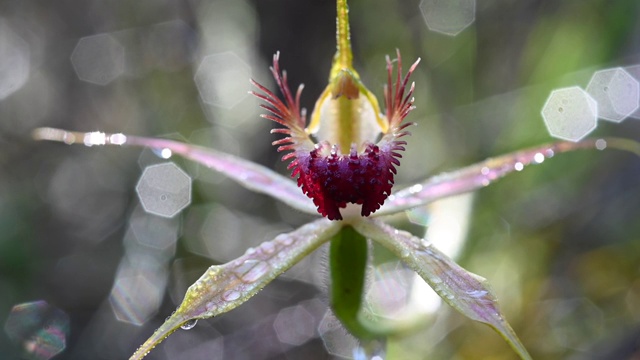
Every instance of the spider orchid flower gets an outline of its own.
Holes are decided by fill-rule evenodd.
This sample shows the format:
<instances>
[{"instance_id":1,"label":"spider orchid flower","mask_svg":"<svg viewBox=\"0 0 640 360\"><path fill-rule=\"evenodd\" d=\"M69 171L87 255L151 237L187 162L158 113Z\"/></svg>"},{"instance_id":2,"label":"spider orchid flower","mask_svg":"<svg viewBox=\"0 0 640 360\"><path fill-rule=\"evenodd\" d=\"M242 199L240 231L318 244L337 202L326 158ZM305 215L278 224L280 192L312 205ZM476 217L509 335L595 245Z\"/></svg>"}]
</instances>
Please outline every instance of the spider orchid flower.
<instances>
[{"instance_id":1,"label":"spider orchid flower","mask_svg":"<svg viewBox=\"0 0 640 360\"><path fill-rule=\"evenodd\" d=\"M284 102L268 89L256 82L251 81L263 93L252 93L268 104L260 106L270 112L262 116L287 127L272 130L272 133L286 134L285 138L275 141L273 145L279 145L278 151L289 151L281 160L293 159L289 166L301 189L316 205L319 213L331 220L343 220L340 208L345 208L349 203L361 206L360 216L368 216L379 209L391 192L397 165L407 142L399 139L410 134L404 129L412 123L403 123L403 119L413 108L413 85L405 91L411 74L419 63L419 59L410 68L402 80L402 61L398 50L397 57L397 74L394 87L392 80L393 64L387 56L388 81L384 91L385 97L386 115L380 114L378 102L371 92L362 84L356 71L352 68L350 58L336 56L331 72L329 84L316 103L309 126L305 128L305 111L300 109L300 97L303 86L299 86L294 100L287 82L286 73L279 71L279 53L274 54L271 70L278 86L285 98ZM320 142L314 143L309 135L314 135ZM339 55L348 50L338 50ZM380 141L375 142L380 135Z\"/></svg>"},{"instance_id":2,"label":"spider orchid flower","mask_svg":"<svg viewBox=\"0 0 640 360\"><path fill-rule=\"evenodd\" d=\"M403 77L399 51L396 60L397 74L393 75L393 62L387 57L386 66L388 77L384 92L384 113L373 94L364 86L352 64L346 0L337 0L337 51L329 77L329 83L317 101L307 126L306 112L300 108L301 85L294 95L288 86L286 72L280 70L278 53L273 58L272 72L283 99L265 87L252 80L258 91L253 94L263 100L264 117L284 126L271 131L286 136L272 143L285 153L282 160L291 160L289 167L298 183L269 169L244 159L199 146L168 140L98 132L82 133L50 128L35 129L34 139L93 145L127 145L169 150L224 174L248 189L267 194L302 212L324 216L248 251L243 256L224 264L211 266L188 290L178 308L130 358L141 359L172 333L182 327L189 327L197 320L220 315L241 305L270 282L326 242L330 242L331 306L347 330L363 341L381 339L409 331L417 326L416 322L381 320L363 316L361 309L368 255L367 238L385 247L419 274L446 302L468 318L487 324L499 333L522 359L531 358L499 309L497 298L485 279L464 269L424 239L396 229L380 220L378 216L397 213L453 195L480 189L508 174L563 152L608 147L640 154L640 144L631 140L615 138L553 143L500 156L451 172L432 177L392 194L394 175L406 143L402 138L408 135L405 118L413 108L413 84L409 85L409 77L419 63L415 61Z\"/></svg>"}]
</instances>

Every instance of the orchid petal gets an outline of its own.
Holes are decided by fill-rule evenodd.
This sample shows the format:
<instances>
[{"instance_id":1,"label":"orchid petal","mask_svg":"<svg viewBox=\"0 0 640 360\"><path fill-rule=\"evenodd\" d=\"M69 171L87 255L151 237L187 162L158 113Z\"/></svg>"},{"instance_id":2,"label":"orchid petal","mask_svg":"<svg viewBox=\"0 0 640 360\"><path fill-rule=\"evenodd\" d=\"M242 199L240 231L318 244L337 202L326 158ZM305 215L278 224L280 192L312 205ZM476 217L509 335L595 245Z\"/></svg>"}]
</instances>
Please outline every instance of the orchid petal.
<instances>
[{"instance_id":1,"label":"orchid petal","mask_svg":"<svg viewBox=\"0 0 640 360\"><path fill-rule=\"evenodd\" d=\"M324 219L320 219L305 225L294 231L286 234L281 234L271 241L262 243L259 247L249 250L241 257L225 264L211 266L194 284L190 286L181 305L132 356L129 360L142 359L158 344L186 323L194 320L212 317L229 311L237 307L254 295L270 282L335 235L343 224Z\"/></svg>"},{"instance_id":2,"label":"orchid petal","mask_svg":"<svg viewBox=\"0 0 640 360\"><path fill-rule=\"evenodd\" d=\"M527 165L540 163L546 159L552 157L556 154L584 149L599 149L610 148L632 152L640 156L640 143L630 139L614 138L606 138L602 139L589 139L575 143L563 141L523 150L492 158L452 172L440 174L430 178L425 181L396 192L389 197L384 205L374 216L390 214L426 204L442 198L483 188L493 182L515 171L520 171Z\"/></svg>"},{"instance_id":3,"label":"orchid petal","mask_svg":"<svg viewBox=\"0 0 640 360\"><path fill-rule=\"evenodd\" d=\"M311 214L317 214L317 211L311 200L298 189L296 183L290 179L262 166L235 156L200 146L166 139L140 137L121 134L111 134L99 132L81 133L52 128L40 128L33 131L34 140L47 140L63 142L69 144L82 143L87 146L100 145L126 145L144 147L155 149L168 149L174 153L206 166L227 176L246 188L257 192L266 194L275 198L300 211Z\"/></svg>"},{"instance_id":4,"label":"orchid petal","mask_svg":"<svg viewBox=\"0 0 640 360\"><path fill-rule=\"evenodd\" d=\"M443 300L468 318L487 324L496 330L510 345L522 359L532 359L527 351L503 316L499 309L497 299L485 279L465 270L429 243L404 231L400 231L388 225L377 220L353 222L352 226L359 232L386 247L413 269L433 288Z\"/></svg>"}]
</instances>

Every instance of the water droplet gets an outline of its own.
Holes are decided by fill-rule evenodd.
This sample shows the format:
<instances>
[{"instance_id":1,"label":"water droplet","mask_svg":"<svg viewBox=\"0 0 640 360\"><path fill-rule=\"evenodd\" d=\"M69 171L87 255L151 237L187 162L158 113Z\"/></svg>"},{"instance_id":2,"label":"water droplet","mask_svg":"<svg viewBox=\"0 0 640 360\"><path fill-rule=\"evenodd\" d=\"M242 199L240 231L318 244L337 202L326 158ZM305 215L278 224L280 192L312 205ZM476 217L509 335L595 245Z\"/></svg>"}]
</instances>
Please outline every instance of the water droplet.
<instances>
[{"instance_id":1,"label":"water droplet","mask_svg":"<svg viewBox=\"0 0 640 360\"><path fill-rule=\"evenodd\" d=\"M164 159L168 159L172 156L172 152L171 150L167 148L163 148L160 153L160 157L162 157Z\"/></svg>"},{"instance_id":2,"label":"water droplet","mask_svg":"<svg viewBox=\"0 0 640 360\"><path fill-rule=\"evenodd\" d=\"M264 242L264 243L260 245L260 247L263 253L268 254L272 254L275 250L275 245L272 243L274 242Z\"/></svg>"},{"instance_id":3,"label":"water droplet","mask_svg":"<svg viewBox=\"0 0 640 360\"><path fill-rule=\"evenodd\" d=\"M524 164L521 162L516 162L514 165L514 169L517 171L522 171L524 167Z\"/></svg>"},{"instance_id":4,"label":"water droplet","mask_svg":"<svg viewBox=\"0 0 640 360\"><path fill-rule=\"evenodd\" d=\"M255 251L256 250L252 247L250 247L245 251L245 255L250 255L254 253Z\"/></svg>"},{"instance_id":5,"label":"water droplet","mask_svg":"<svg viewBox=\"0 0 640 360\"><path fill-rule=\"evenodd\" d=\"M238 267L242 265L244 261L242 258L240 258L233 260L233 262L231 264L232 267Z\"/></svg>"},{"instance_id":6,"label":"water droplet","mask_svg":"<svg viewBox=\"0 0 640 360\"><path fill-rule=\"evenodd\" d=\"M191 319L181 325L181 328L184 330L189 330L195 327L197 323L197 319Z\"/></svg>"},{"instance_id":7,"label":"water droplet","mask_svg":"<svg viewBox=\"0 0 640 360\"><path fill-rule=\"evenodd\" d=\"M284 235L278 235L275 240L281 244L287 246L293 244L294 238L290 236Z\"/></svg>"},{"instance_id":8,"label":"water droplet","mask_svg":"<svg viewBox=\"0 0 640 360\"><path fill-rule=\"evenodd\" d=\"M487 167L483 167L481 170L481 174L484 175L488 175L490 173L490 169Z\"/></svg>"},{"instance_id":9,"label":"water droplet","mask_svg":"<svg viewBox=\"0 0 640 360\"><path fill-rule=\"evenodd\" d=\"M545 156L541 153L536 153L534 156L534 162L538 164L542 163L545 159Z\"/></svg>"},{"instance_id":10,"label":"water droplet","mask_svg":"<svg viewBox=\"0 0 640 360\"><path fill-rule=\"evenodd\" d=\"M488 293L488 291L484 290L470 290L468 291L465 292L471 297L476 298L481 298L487 295Z\"/></svg>"},{"instance_id":11,"label":"water droplet","mask_svg":"<svg viewBox=\"0 0 640 360\"><path fill-rule=\"evenodd\" d=\"M205 306L207 311L209 311L209 312L217 310L217 304L213 302L208 302Z\"/></svg>"},{"instance_id":12,"label":"water droplet","mask_svg":"<svg viewBox=\"0 0 640 360\"><path fill-rule=\"evenodd\" d=\"M607 145L607 144L606 140L602 139L598 139L597 141L596 139L595 145L598 150L602 150L606 149Z\"/></svg>"},{"instance_id":13,"label":"water droplet","mask_svg":"<svg viewBox=\"0 0 640 360\"><path fill-rule=\"evenodd\" d=\"M400 254L400 257L403 258L408 258L411 254L409 250L405 249L403 249Z\"/></svg>"},{"instance_id":14,"label":"water droplet","mask_svg":"<svg viewBox=\"0 0 640 360\"><path fill-rule=\"evenodd\" d=\"M546 157L548 158L552 158L555 154L553 150L554 149L550 149L546 150Z\"/></svg>"},{"instance_id":15,"label":"water droplet","mask_svg":"<svg viewBox=\"0 0 640 360\"><path fill-rule=\"evenodd\" d=\"M240 292L233 290L228 290L223 293L222 298L226 301L233 301L239 299L241 295Z\"/></svg>"},{"instance_id":16,"label":"water droplet","mask_svg":"<svg viewBox=\"0 0 640 360\"><path fill-rule=\"evenodd\" d=\"M258 280L268 272L269 266L266 262L261 261L256 264L249 271L240 277L245 283L252 283Z\"/></svg>"}]
</instances>

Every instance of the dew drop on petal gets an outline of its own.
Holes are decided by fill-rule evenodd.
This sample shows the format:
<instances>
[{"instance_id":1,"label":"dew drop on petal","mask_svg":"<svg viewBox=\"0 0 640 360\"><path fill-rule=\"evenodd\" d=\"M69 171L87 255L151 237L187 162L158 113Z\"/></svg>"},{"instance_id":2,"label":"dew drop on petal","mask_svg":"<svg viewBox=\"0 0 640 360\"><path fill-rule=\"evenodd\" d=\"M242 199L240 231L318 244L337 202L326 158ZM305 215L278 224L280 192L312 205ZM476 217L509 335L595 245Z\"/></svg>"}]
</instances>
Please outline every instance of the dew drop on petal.
<instances>
[{"instance_id":1,"label":"dew drop on petal","mask_svg":"<svg viewBox=\"0 0 640 360\"><path fill-rule=\"evenodd\" d=\"M488 293L488 291L484 290L470 290L466 293L471 297L476 298L480 298L486 296Z\"/></svg>"},{"instance_id":2,"label":"dew drop on petal","mask_svg":"<svg viewBox=\"0 0 640 360\"><path fill-rule=\"evenodd\" d=\"M189 330L195 327L197 323L197 319L192 319L188 321L181 325L181 328L184 330Z\"/></svg>"},{"instance_id":3,"label":"dew drop on petal","mask_svg":"<svg viewBox=\"0 0 640 360\"><path fill-rule=\"evenodd\" d=\"M265 273L269 270L269 266L266 262L260 261L262 262L259 262L245 274L241 277L244 282L248 283L252 283L256 281L266 274Z\"/></svg>"},{"instance_id":4,"label":"dew drop on petal","mask_svg":"<svg viewBox=\"0 0 640 360\"><path fill-rule=\"evenodd\" d=\"M172 152L171 150L167 148L163 148L160 153L160 156L164 159L168 159L172 156Z\"/></svg>"},{"instance_id":5,"label":"dew drop on petal","mask_svg":"<svg viewBox=\"0 0 640 360\"><path fill-rule=\"evenodd\" d=\"M216 310L218 306L213 302L208 302L205 307L206 307L206 310L210 312Z\"/></svg>"},{"instance_id":6,"label":"dew drop on petal","mask_svg":"<svg viewBox=\"0 0 640 360\"><path fill-rule=\"evenodd\" d=\"M238 291L233 290L229 290L225 292L224 292L222 296L222 298L226 301L233 301L239 299L241 295Z\"/></svg>"},{"instance_id":7,"label":"dew drop on petal","mask_svg":"<svg viewBox=\"0 0 640 360\"><path fill-rule=\"evenodd\" d=\"M275 250L275 245L271 242L266 242L260 245L260 247L263 253L268 254L273 254Z\"/></svg>"},{"instance_id":8,"label":"dew drop on petal","mask_svg":"<svg viewBox=\"0 0 640 360\"><path fill-rule=\"evenodd\" d=\"M276 237L275 240L283 245L287 246L292 245L295 240L295 238L290 236L287 236L283 234Z\"/></svg>"},{"instance_id":9,"label":"dew drop on petal","mask_svg":"<svg viewBox=\"0 0 640 360\"><path fill-rule=\"evenodd\" d=\"M522 171L524 168L524 166L522 162L516 162L514 165L514 169L517 171Z\"/></svg>"}]
</instances>

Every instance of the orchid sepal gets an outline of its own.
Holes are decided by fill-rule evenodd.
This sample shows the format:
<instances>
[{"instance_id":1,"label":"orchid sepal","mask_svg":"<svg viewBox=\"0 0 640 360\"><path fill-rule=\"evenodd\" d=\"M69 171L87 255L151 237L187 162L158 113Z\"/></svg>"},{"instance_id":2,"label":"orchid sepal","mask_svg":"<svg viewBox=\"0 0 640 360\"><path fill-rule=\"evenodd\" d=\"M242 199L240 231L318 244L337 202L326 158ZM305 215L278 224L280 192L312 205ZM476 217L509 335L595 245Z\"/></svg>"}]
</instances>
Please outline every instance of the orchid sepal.
<instances>
[{"instance_id":1,"label":"orchid sepal","mask_svg":"<svg viewBox=\"0 0 640 360\"><path fill-rule=\"evenodd\" d=\"M380 216L390 214L424 205L443 198L480 189L514 172L518 172L530 165L540 164L546 160L553 157L557 154L579 150L595 150L614 149L629 152L640 156L640 143L629 139L609 137L610 138L588 139L577 142L562 141L517 151L485 160L481 162L450 172L438 174L429 178L422 182L412 185L400 190L389 196L383 207L373 215Z\"/></svg>"},{"instance_id":2,"label":"orchid sepal","mask_svg":"<svg viewBox=\"0 0 640 360\"><path fill-rule=\"evenodd\" d=\"M359 233L377 242L387 248L421 276L445 302L470 319L487 324L500 334L523 360L531 360L530 355L500 311L496 297L485 279L464 269L428 242L405 231L401 231L377 220L354 222L352 225Z\"/></svg>"},{"instance_id":3,"label":"orchid sepal","mask_svg":"<svg viewBox=\"0 0 640 360\"><path fill-rule=\"evenodd\" d=\"M213 265L193 284L189 287L181 304L177 309L131 357L130 360L138 360L143 358L156 346L188 321L208 318L222 314L239 306L261 290L265 286L328 240L338 232L343 224L320 219L303 226L289 233L278 235L274 240L262 243L259 247L248 249L244 255L223 265Z\"/></svg>"},{"instance_id":4,"label":"orchid sepal","mask_svg":"<svg viewBox=\"0 0 640 360\"><path fill-rule=\"evenodd\" d=\"M299 191L295 184L288 178L268 168L242 158L229 154L200 146L167 139L142 137L122 134L112 134L100 132L91 132L85 133L70 131L54 128L38 128L33 131L32 135L35 140L45 140L63 142L67 144L83 144L87 146L112 145L142 147L159 150L169 149L172 154L177 154L225 175L247 189L268 195L283 202L295 209L310 214L316 214L317 212L311 201Z\"/></svg>"}]
</instances>

